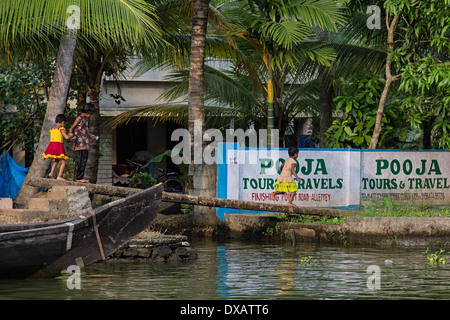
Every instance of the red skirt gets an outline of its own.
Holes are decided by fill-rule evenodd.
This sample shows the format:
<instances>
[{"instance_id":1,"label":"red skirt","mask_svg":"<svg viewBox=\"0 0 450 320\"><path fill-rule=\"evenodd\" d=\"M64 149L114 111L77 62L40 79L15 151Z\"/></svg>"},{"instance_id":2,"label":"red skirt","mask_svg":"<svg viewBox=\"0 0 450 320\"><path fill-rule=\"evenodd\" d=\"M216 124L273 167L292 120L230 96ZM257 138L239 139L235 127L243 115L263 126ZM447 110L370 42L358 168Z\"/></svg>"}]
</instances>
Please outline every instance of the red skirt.
<instances>
[{"instance_id":1,"label":"red skirt","mask_svg":"<svg viewBox=\"0 0 450 320\"><path fill-rule=\"evenodd\" d=\"M62 159L67 160L68 158L63 144L59 142L50 142L45 152L42 154L44 158L49 159Z\"/></svg>"}]
</instances>

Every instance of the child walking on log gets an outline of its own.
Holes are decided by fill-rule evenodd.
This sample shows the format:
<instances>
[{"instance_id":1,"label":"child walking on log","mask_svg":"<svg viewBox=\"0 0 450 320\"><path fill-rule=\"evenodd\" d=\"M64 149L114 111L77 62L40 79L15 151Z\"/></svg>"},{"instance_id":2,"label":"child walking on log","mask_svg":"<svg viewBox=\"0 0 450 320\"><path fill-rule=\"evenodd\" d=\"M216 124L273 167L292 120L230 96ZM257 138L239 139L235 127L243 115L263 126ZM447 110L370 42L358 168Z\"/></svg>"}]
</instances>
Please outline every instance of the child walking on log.
<instances>
[{"instance_id":1,"label":"child walking on log","mask_svg":"<svg viewBox=\"0 0 450 320\"><path fill-rule=\"evenodd\" d=\"M51 170L49 174L49 178L54 178L54 173L58 164L60 163L60 169L56 180L66 180L62 177L63 175L66 161L68 158L63 143L63 138L69 139L74 135L70 134L68 135L65 130L64 125L66 121L66 117L62 114L57 114L55 121L55 127L50 128L50 142L45 152L42 154L44 158L53 160Z\"/></svg>"},{"instance_id":2,"label":"child walking on log","mask_svg":"<svg viewBox=\"0 0 450 320\"><path fill-rule=\"evenodd\" d=\"M298 188L292 176L293 175L295 176L297 181L300 182L301 180L298 176L295 170L296 164L295 160L298 156L299 150L294 147L290 147L288 151L289 157L285 161L280 167L281 172L275 183L275 191L270 194L270 199L274 201L275 199L275 195L278 194L290 193L290 197L288 203L289 206L294 206L293 201Z\"/></svg>"}]
</instances>

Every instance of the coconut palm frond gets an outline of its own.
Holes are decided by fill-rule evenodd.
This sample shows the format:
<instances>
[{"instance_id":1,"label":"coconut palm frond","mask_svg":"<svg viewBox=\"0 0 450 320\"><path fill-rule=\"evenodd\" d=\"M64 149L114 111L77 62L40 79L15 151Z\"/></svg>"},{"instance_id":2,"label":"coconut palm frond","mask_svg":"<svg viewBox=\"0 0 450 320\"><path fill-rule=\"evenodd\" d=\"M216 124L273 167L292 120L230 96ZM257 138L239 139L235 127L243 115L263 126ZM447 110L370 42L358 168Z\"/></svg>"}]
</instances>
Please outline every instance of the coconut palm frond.
<instances>
[{"instance_id":1,"label":"coconut palm frond","mask_svg":"<svg viewBox=\"0 0 450 320\"><path fill-rule=\"evenodd\" d=\"M323 29L326 29L333 32L336 32L339 25L343 25L346 21L346 17L344 12L340 6L336 6L336 0L306 0L308 1L298 0L289 5L289 9L293 15L302 17L302 19L311 26L317 26Z\"/></svg>"},{"instance_id":2,"label":"coconut palm frond","mask_svg":"<svg viewBox=\"0 0 450 320\"><path fill-rule=\"evenodd\" d=\"M158 122L171 122L179 124L185 124L188 117L188 104L174 104L163 104L137 107L126 111L104 123L104 126L114 130L121 126L126 125L130 123L147 119L152 119L155 125ZM240 118L239 111L234 109L211 105L204 105L206 125L210 127L224 127L229 126L231 118L238 119Z\"/></svg>"},{"instance_id":3,"label":"coconut palm frond","mask_svg":"<svg viewBox=\"0 0 450 320\"><path fill-rule=\"evenodd\" d=\"M211 105L222 106L226 106L230 108L239 108L250 103L258 105L261 113L265 108L258 104L258 99L256 99L247 77L240 76L228 71L221 70L206 64L204 68L205 79L204 83L205 87L205 101ZM173 72L164 79L173 82L177 84L164 92L158 99L166 101L172 101L176 100L187 101L188 85L188 79L189 73L185 70Z\"/></svg>"},{"instance_id":4,"label":"coconut palm frond","mask_svg":"<svg viewBox=\"0 0 450 320\"><path fill-rule=\"evenodd\" d=\"M258 97L254 95L252 83L249 80L248 76L240 75L231 71L217 69L207 66L205 69L205 77L206 99L213 101L217 104L222 105L226 105L236 109L242 108L246 105L253 105L260 108L260 112L265 109L259 104Z\"/></svg>"},{"instance_id":5,"label":"coconut palm frond","mask_svg":"<svg viewBox=\"0 0 450 320\"><path fill-rule=\"evenodd\" d=\"M175 83L172 87L168 89L157 98L158 101L171 101L180 100L187 103L188 99L189 76L189 70L181 70L179 71L173 71L164 77L164 80Z\"/></svg>"},{"instance_id":6,"label":"coconut palm frond","mask_svg":"<svg viewBox=\"0 0 450 320\"><path fill-rule=\"evenodd\" d=\"M356 10L349 13L349 18L346 24L339 27L338 33L330 33L329 36L331 42L342 43L346 43L359 45L377 49L381 49L385 48L386 31L385 28L377 29L368 29L367 24L368 14L363 11L356 11ZM384 11L382 11L381 21L384 21Z\"/></svg>"},{"instance_id":7,"label":"coconut palm frond","mask_svg":"<svg viewBox=\"0 0 450 320\"><path fill-rule=\"evenodd\" d=\"M384 50L361 46L343 43L335 43L331 45L337 51L337 57L330 70L338 77L350 77L356 74L359 74L367 72L373 72L378 73L383 70L386 57L386 51Z\"/></svg>"},{"instance_id":8,"label":"coconut palm frond","mask_svg":"<svg viewBox=\"0 0 450 320\"><path fill-rule=\"evenodd\" d=\"M161 29L157 22L157 17L155 14L155 7L143 0L122 0L118 1L100 0L94 2L83 0L79 0L81 15L81 23L83 32L91 37L98 43L104 44L105 46L113 44L122 43L125 48L130 44L133 44L132 50L140 50L138 45L143 46L142 50L149 51L159 47L164 44L161 38ZM96 20L96 24L91 22Z\"/></svg>"},{"instance_id":9,"label":"coconut palm frond","mask_svg":"<svg viewBox=\"0 0 450 320\"><path fill-rule=\"evenodd\" d=\"M62 34L69 31L68 24L69 19L79 23L78 41L84 41L92 46L92 41L105 47L121 43L123 48L138 51L149 51L166 43L160 38L161 30L156 22L157 18L154 13L154 7L143 0L99 0L95 1L83 0L74 1L70 0L34 0L32 1L0 1L0 50L6 51L21 47L30 49L40 47L44 44L51 46L55 49L59 44L59 40Z\"/></svg>"},{"instance_id":10,"label":"coconut palm frond","mask_svg":"<svg viewBox=\"0 0 450 320\"><path fill-rule=\"evenodd\" d=\"M187 115L187 104L160 104L158 105L153 105L143 106L131 109L124 112L112 118L103 124L104 126L114 130L121 126L126 125L132 122L137 121L148 118L151 118L158 121L169 121L177 123L183 123Z\"/></svg>"},{"instance_id":11,"label":"coconut palm frond","mask_svg":"<svg viewBox=\"0 0 450 320\"><path fill-rule=\"evenodd\" d=\"M164 38L170 45L170 47L164 47L160 50L156 50L143 56L136 66L135 76L139 76L151 69L172 69L176 66L180 70L188 68L190 63L188 58L190 54L191 42L190 34L173 33L171 34L165 34ZM224 59L229 59L234 57L236 53L224 39L220 37L208 36L207 35L205 49L205 58Z\"/></svg>"},{"instance_id":12,"label":"coconut palm frond","mask_svg":"<svg viewBox=\"0 0 450 320\"><path fill-rule=\"evenodd\" d=\"M383 72L386 58L385 39L385 32L383 29L379 30L369 30L366 25L367 17L367 13L362 12L352 12L347 24L339 27L339 32L335 33L329 33L329 41L322 42L322 46L333 49L335 53L335 59L331 61L330 65L326 66L318 64L313 61L306 61L306 63L302 64L301 68L305 68L310 76L319 75L331 77L335 79L351 77L358 74L369 72L379 73Z\"/></svg>"},{"instance_id":13,"label":"coconut palm frond","mask_svg":"<svg viewBox=\"0 0 450 320\"><path fill-rule=\"evenodd\" d=\"M261 31L263 36L270 38L273 42L277 43L289 51L292 48L293 44L301 41L306 38L310 35L310 27L304 23L299 21L284 21L280 22L276 21L271 21L264 25Z\"/></svg>"}]
</instances>

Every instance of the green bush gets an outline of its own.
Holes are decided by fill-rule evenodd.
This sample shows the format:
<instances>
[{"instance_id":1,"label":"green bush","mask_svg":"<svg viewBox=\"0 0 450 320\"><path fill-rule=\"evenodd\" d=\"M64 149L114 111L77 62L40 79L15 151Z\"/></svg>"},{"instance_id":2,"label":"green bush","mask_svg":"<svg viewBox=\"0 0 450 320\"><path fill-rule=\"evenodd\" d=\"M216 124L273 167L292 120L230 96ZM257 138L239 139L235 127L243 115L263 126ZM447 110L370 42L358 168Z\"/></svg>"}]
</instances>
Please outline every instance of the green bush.
<instances>
[{"instance_id":1,"label":"green bush","mask_svg":"<svg viewBox=\"0 0 450 320\"><path fill-rule=\"evenodd\" d=\"M157 181L151 174L145 173L137 173L139 174L134 174L133 177L128 179L130 187L135 188L145 189L150 187L154 185Z\"/></svg>"}]
</instances>

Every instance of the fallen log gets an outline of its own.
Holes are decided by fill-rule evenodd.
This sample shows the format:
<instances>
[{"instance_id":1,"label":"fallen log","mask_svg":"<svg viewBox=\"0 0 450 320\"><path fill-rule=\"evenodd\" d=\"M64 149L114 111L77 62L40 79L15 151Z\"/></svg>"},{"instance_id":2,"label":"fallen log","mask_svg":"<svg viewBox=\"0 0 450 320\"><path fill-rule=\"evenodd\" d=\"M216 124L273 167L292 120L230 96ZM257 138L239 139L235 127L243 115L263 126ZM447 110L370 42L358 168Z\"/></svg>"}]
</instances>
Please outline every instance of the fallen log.
<instances>
[{"instance_id":1,"label":"fallen log","mask_svg":"<svg viewBox=\"0 0 450 320\"><path fill-rule=\"evenodd\" d=\"M203 206L229 208L250 210L270 212L280 212L293 214L322 216L339 217L348 217L354 215L352 211L340 209L322 208L295 206L290 206L282 204L265 203L259 202L228 199L209 197L196 196L183 194L171 193L163 192L162 199L163 202L173 202Z\"/></svg>"},{"instance_id":2,"label":"fallen log","mask_svg":"<svg viewBox=\"0 0 450 320\"><path fill-rule=\"evenodd\" d=\"M323 208L296 206L290 206L282 204L265 203L259 202L198 196L183 194L162 192L162 202L189 204L201 206L229 208L248 210L271 212L280 212L293 214L338 217L348 217L354 215L352 211L340 209ZM90 193L102 194L110 196L125 197L142 191L141 189L84 183L42 178L32 178L27 181L29 185L40 188L48 188L59 185L85 186Z\"/></svg>"},{"instance_id":3,"label":"fallen log","mask_svg":"<svg viewBox=\"0 0 450 320\"><path fill-rule=\"evenodd\" d=\"M82 186L86 187L89 193L101 194L111 196L121 197L125 197L143 191L140 189L124 187L121 187L106 185L95 184L70 181L65 181L53 179L39 178L31 178L27 180L27 184L34 187L41 188L50 188L54 186Z\"/></svg>"}]
</instances>

